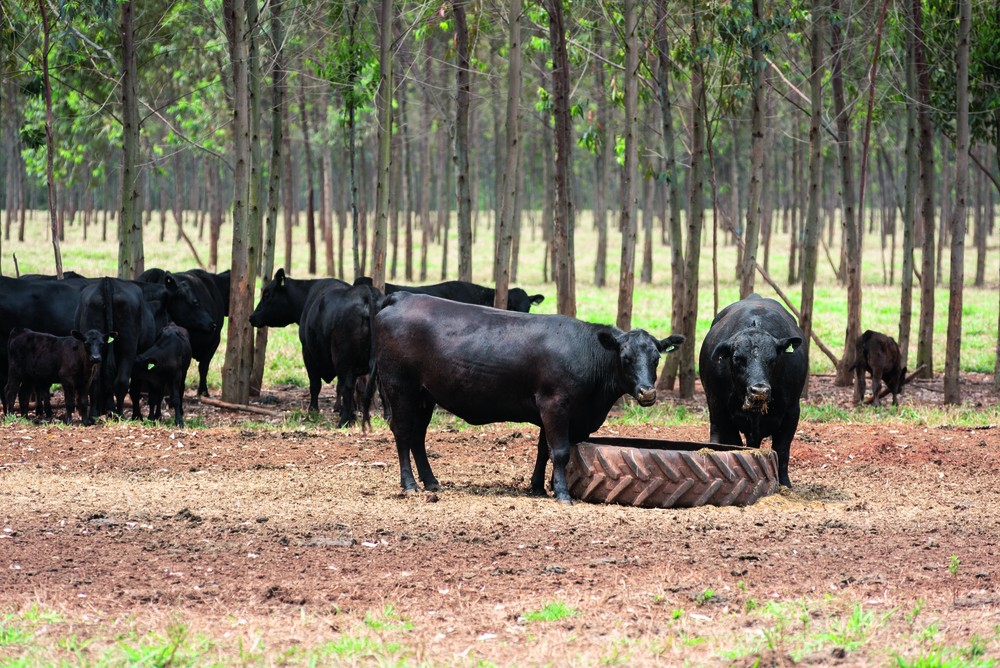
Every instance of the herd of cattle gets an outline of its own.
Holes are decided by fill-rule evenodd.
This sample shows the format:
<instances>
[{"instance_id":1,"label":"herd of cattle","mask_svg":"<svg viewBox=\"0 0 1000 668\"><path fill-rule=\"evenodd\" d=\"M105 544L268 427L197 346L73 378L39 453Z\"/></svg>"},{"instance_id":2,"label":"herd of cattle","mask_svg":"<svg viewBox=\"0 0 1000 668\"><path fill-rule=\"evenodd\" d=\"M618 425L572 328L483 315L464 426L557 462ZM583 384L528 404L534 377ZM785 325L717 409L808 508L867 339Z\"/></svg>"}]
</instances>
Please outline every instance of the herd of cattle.
<instances>
[{"instance_id":1,"label":"herd of cattle","mask_svg":"<svg viewBox=\"0 0 1000 668\"><path fill-rule=\"evenodd\" d=\"M297 280L278 269L249 319L253 327L298 325L303 358L310 385L310 411L317 411L320 388L336 379L340 427L354 423L360 409L364 425L377 386L398 448L401 485L406 492L418 489L411 467L411 454L425 489L439 489L424 448L426 431L436 404L474 425L504 421L534 423L540 430L531 491L544 496L546 462L553 461L552 488L558 501L570 501L565 474L571 446L598 430L614 404L627 393L645 407L655 402L656 372L660 356L685 343L680 334L658 339L643 330L624 331L563 316L529 314L544 298L514 287L510 292L507 312L493 308L494 290L458 280L422 287L387 285L384 294L363 277L352 284L333 278ZM37 415L51 418L50 387L58 382L64 389L66 423L77 409L85 426L104 414L123 414L125 395L130 396L133 418L142 417L141 400L146 395L149 419L162 419L162 402L166 399L177 425L183 425L184 380L192 358L199 362L198 395L208 394L206 378L229 308L229 272L213 273L198 269L173 273L153 268L134 281L106 277L90 279L71 273L61 280L46 276L0 277L0 342L0 385L5 413L13 412L17 400L23 417L34 395ZM788 452L799 421L799 400L808 373L802 333L792 316L776 301L753 295L720 310L702 344L698 369L709 407L710 441L756 447L768 436L778 457L779 482L789 487ZM888 336L867 330L858 340L857 382L863 394L866 373L872 373L875 404L885 381L895 404L905 378L897 344ZM369 378L359 401L355 389L362 378Z\"/></svg>"}]
</instances>

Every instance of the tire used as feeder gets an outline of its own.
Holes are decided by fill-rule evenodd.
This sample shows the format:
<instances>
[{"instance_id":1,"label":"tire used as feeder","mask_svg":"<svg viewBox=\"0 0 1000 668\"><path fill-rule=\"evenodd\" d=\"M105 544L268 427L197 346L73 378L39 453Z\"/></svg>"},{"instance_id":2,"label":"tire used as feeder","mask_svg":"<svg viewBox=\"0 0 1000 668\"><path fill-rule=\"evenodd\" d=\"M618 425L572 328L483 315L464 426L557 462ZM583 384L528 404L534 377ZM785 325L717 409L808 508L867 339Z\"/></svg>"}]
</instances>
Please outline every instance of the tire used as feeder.
<instances>
[{"instance_id":1,"label":"tire used as feeder","mask_svg":"<svg viewBox=\"0 0 1000 668\"><path fill-rule=\"evenodd\" d=\"M720 444L634 438L593 437L573 447L566 473L571 497L585 501L661 508L707 506L748 506L763 496L774 493L778 489L777 458L774 451Z\"/></svg>"}]
</instances>

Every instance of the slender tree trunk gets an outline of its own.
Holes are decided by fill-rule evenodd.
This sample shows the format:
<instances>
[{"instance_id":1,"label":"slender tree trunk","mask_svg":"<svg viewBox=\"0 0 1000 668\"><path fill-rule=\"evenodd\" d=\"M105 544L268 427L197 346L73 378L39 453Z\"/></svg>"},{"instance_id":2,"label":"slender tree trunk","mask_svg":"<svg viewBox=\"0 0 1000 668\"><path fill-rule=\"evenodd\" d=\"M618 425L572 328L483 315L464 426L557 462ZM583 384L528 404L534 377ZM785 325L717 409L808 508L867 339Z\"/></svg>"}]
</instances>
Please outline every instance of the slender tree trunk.
<instances>
[{"instance_id":1,"label":"slender tree trunk","mask_svg":"<svg viewBox=\"0 0 1000 668\"><path fill-rule=\"evenodd\" d=\"M643 215L643 250L640 279L643 284L651 284L653 280L653 233L655 213L655 180L652 176L648 176L643 179L644 198Z\"/></svg>"},{"instance_id":2,"label":"slender tree trunk","mask_svg":"<svg viewBox=\"0 0 1000 668\"><path fill-rule=\"evenodd\" d=\"M941 149L942 163L945 167L941 170L940 180L941 194L941 203L940 207L941 215L941 223L938 229L938 237L934 284L939 287L943 281L942 261L945 249L948 243L948 233L952 209L950 195L952 186L950 182L951 170L946 167L952 164L950 153L951 145L950 139L941 134L939 138Z\"/></svg>"},{"instance_id":3,"label":"slender tree trunk","mask_svg":"<svg viewBox=\"0 0 1000 668\"><path fill-rule=\"evenodd\" d=\"M516 203L518 194L519 110L521 78L521 0L511 0L509 7L509 32L507 104L506 111L506 151L501 198L502 203L501 212L495 232L496 248L493 276L496 289L494 303L495 308L503 309L507 308L510 277L511 255L515 222Z\"/></svg>"},{"instance_id":4,"label":"slender tree trunk","mask_svg":"<svg viewBox=\"0 0 1000 668\"><path fill-rule=\"evenodd\" d=\"M283 154L285 177L282 190L283 198L284 223L283 228L284 258L284 267L287 272L292 272L293 252L294 245L293 238L294 228L297 224L298 210L296 193L295 162L293 162L291 147L291 116L290 105L287 101L283 106L283 127L287 130L283 134L284 147Z\"/></svg>"},{"instance_id":5,"label":"slender tree trunk","mask_svg":"<svg viewBox=\"0 0 1000 668\"><path fill-rule=\"evenodd\" d=\"M569 99L570 89L569 65L562 0L545 0L544 5L548 13L550 42L552 51L552 98L554 122L555 154L554 188L555 192L554 223L554 237L556 253L555 268L558 314L576 316L575 281L573 255L573 212L571 192L571 151L572 143ZM623 307L619 302L619 314Z\"/></svg>"},{"instance_id":6,"label":"slender tree trunk","mask_svg":"<svg viewBox=\"0 0 1000 668\"><path fill-rule=\"evenodd\" d=\"M608 229L607 200L607 175L612 147L612 134L610 130L610 111L605 80L605 65L601 62L595 62L595 94L597 98L597 110L598 140L594 160L595 177L594 182L594 224L598 235L594 275L594 286L601 287L606 286ZM605 53L605 45L602 31L595 27L592 34L595 46L599 53Z\"/></svg>"},{"instance_id":7,"label":"slender tree trunk","mask_svg":"<svg viewBox=\"0 0 1000 668\"><path fill-rule=\"evenodd\" d=\"M334 179L332 149L328 144L321 148L321 191L323 195L321 199L321 223L324 235L324 257L327 276L337 276L334 248L335 244L333 228L334 210L333 212L334 200L333 185Z\"/></svg>"},{"instance_id":8,"label":"slender tree trunk","mask_svg":"<svg viewBox=\"0 0 1000 668\"><path fill-rule=\"evenodd\" d=\"M469 159L469 109L471 92L470 73L469 35L466 20L465 0L453 0L452 4L455 21L457 66L456 70L455 147L454 158L458 205L457 210L458 246L459 256L458 279L465 281L472 281L472 231Z\"/></svg>"},{"instance_id":9,"label":"slender tree trunk","mask_svg":"<svg viewBox=\"0 0 1000 668\"><path fill-rule=\"evenodd\" d=\"M622 232L619 289L616 323L619 329L626 331L631 330L631 322L635 276L635 253L637 237L638 195L638 154L639 130L638 107L638 60L637 12L634 0L624 0L625 89L624 104L625 119L624 130L625 151L623 177L624 189L621 212L621 226Z\"/></svg>"},{"instance_id":10,"label":"slender tree trunk","mask_svg":"<svg viewBox=\"0 0 1000 668\"><path fill-rule=\"evenodd\" d=\"M361 223L359 209L357 161L357 151L356 108L354 90L359 74L358 70L360 65L356 62L356 58L353 54L349 63L348 90L345 94L346 105L348 112L348 142L350 161L351 204L352 208L352 237L354 278L363 274L361 255ZM352 44L356 42L357 23L361 5L360 0L356 0L348 13L349 21L349 39Z\"/></svg>"},{"instance_id":11,"label":"slender tree trunk","mask_svg":"<svg viewBox=\"0 0 1000 668\"><path fill-rule=\"evenodd\" d=\"M906 94L906 114L907 118L905 152L906 175L903 210L902 274L901 272L900 316L898 332L898 343L901 355L901 368L908 365L912 315L914 260L914 239L917 211L916 202L920 186L920 158L918 152L917 101L918 94L913 33L908 22L906 32L906 61L905 66Z\"/></svg>"},{"instance_id":12,"label":"slender tree trunk","mask_svg":"<svg viewBox=\"0 0 1000 668\"><path fill-rule=\"evenodd\" d=\"M956 199L951 221L951 240L949 301L944 382L944 400L946 404L957 404L961 401L960 382L960 367L964 276L964 247L965 241L970 137L969 118L969 41L971 26L971 0L959 0L959 21L957 43L957 90L955 186Z\"/></svg>"},{"instance_id":13,"label":"slender tree trunk","mask_svg":"<svg viewBox=\"0 0 1000 668\"><path fill-rule=\"evenodd\" d=\"M271 38L276 49L272 74L271 143L271 151L268 182L267 216L263 239L261 275L266 279L272 275L274 265L277 228L278 202L280 196L283 136L284 132L283 123L284 88L286 75L283 51L284 35L281 13L283 0L271 0L270 7ZM257 330L254 342L254 360L250 383L251 393L259 394L262 388L268 336L267 327L262 327Z\"/></svg>"},{"instance_id":14,"label":"slender tree trunk","mask_svg":"<svg viewBox=\"0 0 1000 668\"><path fill-rule=\"evenodd\" d=\"M311 137L309 125L309 115L307 109L305 90L303 90L299 98L303 137L305 170L307 182L306 196L306 232L308 248L308 272L311 276L316 274L317 266L317 249L315 219L315 196L314 173L311 145Z\"/></svg>"},{"instance_id":15,"label":"slender tree trunk","mask_svg":"<svg viewBox=\"0 0 1000 668\"><path fill-rule=\"evenodd\" d=\"M140 205L140 194L142 190L141 172L139 166L140 122L137 92L138 68L136 47L134 39L134 3L130 0L121 4L122 20L122 100L123 148L121 214L118 223L119 250L118 255L118 276L125 278L135 278L143 271L144 259L142 217Z\"/></svg>"},{"instance_id":16,"label":"slender tree trunk","mask_svg":"<svg viewBox=\"0 0 1000 668\"><path fill-rule=\"evenodd\" d=\"M933 376L934 275L935 271L934 213L934 160L932 120L930 114L930 74L925 51L922 20L922 0L913 0L914 59L917 78L917 117L919 132L919 151L921 166L921 190L922 194L921 213L923 236L921 267L921 280L920 311L916 366L925 365L919 377L928 378Z\"/></svg>"},{"instance_id":17,"label":"slender tree trunk","mask_svg":"<svg viewBox=\"0 0 1000 668\"><path fill-rule=\"evenodd\" d=\"M975 287L985 287L985 277L988 229L985 213L986 203L991 194L987 189L984 171L980 169L975 171L976 177L973 189L975 193L974 214L974 244L976 248L976 266L974 283ZM984 155L980 150L979 155Z\"/></svg>"},{"instance_id":18,"label":"slender tree trunk","mask_svg":"<svg viewBox=\"0 0 1000 668\"><path fill-rule=\"evenodd\" d=\"M809 179L808 192L808 206L804 223L802 290L799 324L803 332L803 347L808 362L811 354L811 337L813 328L814 292L817 270L818 244L821 232L821 218L820 213L821 199L822 165L823 161L821 140L823 103L822 84L824 75L823 42L823 26L826 20L825 11L825 0L812 0L812 24L810 41L811 67L809 79L810 83ZM808 396L808 377L803 395Z\"/></svg>"},{"instance_id":19,"label":"slender tree trunk","mask_svg":"<svg viewBox=\"0 0 1000 668\"><path fill-rule=\"evenodd\" d=\"M691 343L695 341L698 300L701 239L704 219L704 165L705 131L704 123L706 99L705 90L705 80L702 62L695 60L691 67L691 98L692 102L691 133L691 162L689 180L688 232L685 256L685 303L682 333ZM695 383L695 346L682 346L678 353L681 357L679 375L679 397L684 398L693 398ZM690 44L693 52L697 54L701 44L700 37L701 29L698 2L692 1L693 12Z\"/></svg>"},{"instance_id":20,"label":"slender tree trunk","mask_svg":"<svg viewBox=\"0 0 1000 668\"><path fill-rule=\"evenodd\" d=\"M754 65L753 88L751 100L751 158L749 192L743 253L740 271L740 297L744 298L753 293L756 273L757 253L761 226L764 166L765 162L765 80L766 70L763 51L762 34L752 44L752 60ZM762 0L752 0L753 23L755 28L762 28Z\"/></svg>"},{"instance_id":21,"label":"slender tree trunk","mask_svg":"<svg viewBox=\"0 0 1000 668\"><path fill-rule=\"evenodd\" d=\"M253 358L252 333L249 323L255 286L253 280L256 268L251 266L255 256L254 245L260 241L252 238L248 207L250 194L251 161L249 42L253 33L248 29L246 5L243 0L224 0L225 21L230 44L233 84L234 183L230 310L226 353L222 376L222 400L234 403L246 404L250 395L250 367ZM253 3L257 0L246 0Z\"/></svg>"},{"instance_id":22,"label":"slender tree trunk","mask_svg":"<svg viewBox=\"0 0 1000 668\"><path fill-rule=\"evenodd\" d=\"M854 382L853 364L856 357L855 344L860 332L861 313L860 232L863 225L860 214L856 209L853 166L853 152L850 132L851 114L844 97L843 66L845 46L842 41L840 26L837 22L831 22L831 48L833 59L831 69L831 80L834 96L838 142L842 196L842 223L845 234L845 268L847 287L848 314L843 356L837 371L836 383L844 387ZM831 7L833 14L839 17L840 12L839 0L833 0Z\"/></svg>"},{"instance_id":23,"label":"slender tree trunk","mask_svg":"<svg viewBox=\"0 0 1000 668\"><path fill-rule=\"evenodd\" d=\"M371 274L374 286L384 292L385 286L387 239L387 231L390 213L392 153L392 105L394 81L392 64L393 20L393 0L382 0L379 24L381 29L380 46L380 75L377 99L378 133L379 151L377 173L375 224Z\"/></svg>"}]
</instances>

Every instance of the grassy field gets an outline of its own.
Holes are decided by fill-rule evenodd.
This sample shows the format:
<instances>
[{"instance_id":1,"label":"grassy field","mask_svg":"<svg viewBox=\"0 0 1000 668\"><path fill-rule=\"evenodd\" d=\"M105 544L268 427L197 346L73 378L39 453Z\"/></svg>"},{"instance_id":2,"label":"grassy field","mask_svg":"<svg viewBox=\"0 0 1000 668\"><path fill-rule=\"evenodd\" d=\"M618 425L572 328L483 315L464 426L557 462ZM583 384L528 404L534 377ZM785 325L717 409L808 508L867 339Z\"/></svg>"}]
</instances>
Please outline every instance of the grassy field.
<instances>
[{"instance_id":1,"label":"grassy field","mask_svg":"<svg viewBox=\"0 0 1000 668\"><path fill-rule=\"evenodd\" d=\"M987 256L985 288L973 287L976 257L969 235L966 246L961 370L991 374L996 359L1000 270L999 239L991 237ZM613 230L608 241L608 287L595 288L593 278L597 242L590 211L579 215L575 239L578 318L595 322L614 323L617 306L617 290L620 260L620 236ZM862 328L899 335L901 249L896 249L895 283L889 285L884 268L889 262L889 250L882 251L877 235L864 236ZM713 246L711 230L705 232L702 252L696 345L700 345L716 311L716 293L719 308L738 299L739 288L735 272L736 246L723 244L724 235L720 234L716 259L718 286L713 283ZM671 295L669 247L660 244L658 228L653 249L653 282L636 285L632 324L662 337L669 333ZM846 288L837 282L834 269L821 248L815 300L815 332L836 355L842 355L847 314ZM115 274L118 248L114 227L109 224L109 240L100 240L100 226L90 226L86 241L80 224L68 228L61 246L64 268L92 276ZM29 218L26 242L4 239L0 252L0 273L15 275L15 257L20 273L54 273L53 251L44 212L37 212ZM533 311L550 314L556 309L555 286L544 281L544 247L538 225L539 215L529 215L525 222L516 284L533 293L543 293L547 300ZM265 384L307 385L295 326L271 332ZM172 216L168 216L166 241L159 242L159 215L145 228L145 266L179 270L197 266L187 245L177 240ZM775 232L767 269L796 308L801 304L801 285L787 285L789 235ZM485 211L479 213L474 247L473 278L478 283L491 284L492 229L486 226L493 216ZM942 264L943 283L935 290L935 373L943 371L948 307L948 254ZM449 241L448 276L441 277L442 246L433 245L429 252L427 284L454 277L457 270L457 242L454 223ZM293 260L289 275L308 279L306 229L301 224L294 229ZM220 243L219 269L228 267L231 248L231 228L225 225ZM192 215L184 228L207 262L208 240L200 238ZM814 347L810 367L816 374L833 372L830 360ZM920 293L914 293L910 357L914 358ZM223 347L209 377L209 386L219 386ZM761 295L781 299L758 274L755 287ZM403 254L400 250L397 275L388 280L403 283ZM284 245L279 240L276 266L283 265ZM638 275L642 252L640 247L636 270Z\"/></svg>"}]
</instances>

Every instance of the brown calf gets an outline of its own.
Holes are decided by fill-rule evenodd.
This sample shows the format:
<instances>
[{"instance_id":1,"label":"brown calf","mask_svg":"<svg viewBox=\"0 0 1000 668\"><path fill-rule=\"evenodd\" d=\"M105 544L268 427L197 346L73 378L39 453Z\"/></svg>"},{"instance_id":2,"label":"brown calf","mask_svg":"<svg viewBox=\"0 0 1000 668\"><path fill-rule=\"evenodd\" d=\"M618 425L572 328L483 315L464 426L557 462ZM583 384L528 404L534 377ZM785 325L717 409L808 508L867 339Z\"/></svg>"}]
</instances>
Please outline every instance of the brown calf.
<instances>
[{"instance_id":1,"label":"brown calf","mask_svg":"<svg viewBox=\"0 0 1000 668\"><path fill-rule=\"evenodd\" d=\"M898 405L898 396L902 391L906 376L906 368L901 366L901 354L897 342L890 336L867 329L857 340L856 345L857 358L853 367L856 377L854 400L855 405L863 400L866 386L866 373L871 373L872 379L873 405L881 406L880 397L883 380L892 394L894 407Z\"/></svg>"}]
</instances>

